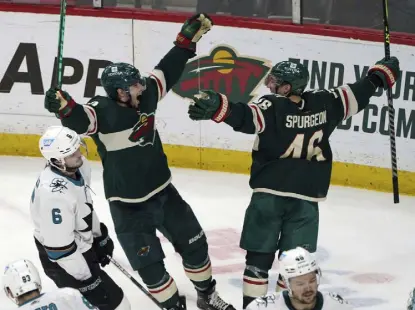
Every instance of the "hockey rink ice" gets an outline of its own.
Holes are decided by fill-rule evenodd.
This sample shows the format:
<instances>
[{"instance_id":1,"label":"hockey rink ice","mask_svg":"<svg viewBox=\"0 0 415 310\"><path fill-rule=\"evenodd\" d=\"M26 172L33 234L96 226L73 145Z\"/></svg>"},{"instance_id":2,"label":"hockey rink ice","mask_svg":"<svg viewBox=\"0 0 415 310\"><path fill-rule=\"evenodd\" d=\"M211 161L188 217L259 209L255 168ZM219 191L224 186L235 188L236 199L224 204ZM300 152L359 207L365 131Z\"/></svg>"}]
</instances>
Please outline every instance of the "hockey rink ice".
<instances>
[{"instance_id":1,"label":"hockey rink ice","mask_svg":"<svg viewBox=\"0 0 415 310\"><path fill-rule=\"evenodd\" d=\"M318 257L323 275L320 289L338 292L353 305L355 309L404 310L410 291L415 285L415 197L401 196L401 204L393 205L392 194L332 186L327 201L320 204L320 227ZM172 168L173 183L198 216L208 238L214 275L218 283L218 290L223 299L232 303L237 309L241 309L242 283L242 274L244 267L244 253L238 246L244 213L250 199L251 191L248 185L248 176L234 174ZM41 158L11 157L0 157L0 174L2 182L0 189L0 262L2 269L8 262L22 258L30 259L38 266L45 291L54 289L56 285L43 274L32 236L32 225L29 215L29 200L39 172L43 169L45 161ZM101 221L105 222L115 243L114 258L139 279L138 274L132 270L115 236L108 206L104 196L101 177L102 171L100 163L91 162L94 206ZM196 294L191 283L186 277L182 268L180 257L174 253L172 246L163 239L163 247L167 257L165 261L168 270L175 279L180 292L187 295L187 309L196 310ZM132 309L158 309L147 297L142 293L112 264L105 269L124 290L132 305ZM4 294L0 292L0 308L12 309L16 307ZM278 265L274 264L270 277L270 290L274 290Z\"/></svg>"}]
</instances>

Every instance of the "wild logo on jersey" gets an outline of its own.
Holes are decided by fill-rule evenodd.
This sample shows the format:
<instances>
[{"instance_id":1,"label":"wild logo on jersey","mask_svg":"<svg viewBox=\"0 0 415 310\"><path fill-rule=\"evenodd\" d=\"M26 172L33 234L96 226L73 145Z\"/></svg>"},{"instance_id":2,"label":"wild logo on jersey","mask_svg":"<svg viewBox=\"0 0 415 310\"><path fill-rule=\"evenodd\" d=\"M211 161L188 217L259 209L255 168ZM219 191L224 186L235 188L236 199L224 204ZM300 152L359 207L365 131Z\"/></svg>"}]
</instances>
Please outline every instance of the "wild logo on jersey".
<instances>
[{"instance_id":1,"label":"wild logo on jersey","mask_svg":"<svg viewBox=\"0 0 415 310\"><path fill-rule=\"evenodd\" d=\"M171 89L178 95L185 98L190 98L199 92L199 89L211 89L224 94L233 102L244 102L248 103L255 96L254 92L260 85L263 79L271 67L271 63L267 60L256 58L249 56L240 56L231 46L222 45L214 48L208 56L203 56L188 62L182 75L180 81Z\"/></svg>"},{"instance_id":2,"label":"wild logo on jersey","mask_svg":"<svg viewBox=\"0 0 415 310\"><path fill-rule=\"evenodd\" d=\"M139 120L135 126L134 126L132 134L128 137L131 142L136 142L139 146L153 145L154 140L155 136L155 117L154 113L147 114L145 113L140 113Z\"/></svg>"}]
</instances>

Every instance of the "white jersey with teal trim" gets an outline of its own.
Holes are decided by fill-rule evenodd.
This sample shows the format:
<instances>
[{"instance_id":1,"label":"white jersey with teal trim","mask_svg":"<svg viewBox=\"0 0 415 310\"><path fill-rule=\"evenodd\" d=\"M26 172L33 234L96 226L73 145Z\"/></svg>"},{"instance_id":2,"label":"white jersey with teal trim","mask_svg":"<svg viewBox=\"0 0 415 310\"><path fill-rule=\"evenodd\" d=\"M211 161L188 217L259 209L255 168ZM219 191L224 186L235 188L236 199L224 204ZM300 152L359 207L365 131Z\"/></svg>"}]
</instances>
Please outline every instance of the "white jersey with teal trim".
<instances>
[{"instance_id":1,"label":"white jersey with teal trim","mask_svg":"<svg viewBox=\"0 0 415 310\"><path fill-rule=\"evenodd\" d=\"M271 295L266 298L258 298L249 304L246 310L296 310L292 304L290 299L288 295L288 291L284 291L275 295ZM313 310L350 310L354 308L344 299L339 295L335 293L324 293L318 292L316 304Z\"/></svg>"},{"instance_id":2,"label":"white jersey with teal trim","mask_svg":"<svg viewBox=\"0 0 415 310\"><path fill-rule=\"evenodd\" d=\"M98 310L98 308L92 305L83 297L79 291L71 288L61 288L54 291L48 292L40 295L40 296L30 300L21 305L18 309L21 310L45 310L43 309L52 310L89 310L93 309Z\"/></svg>"},{"instance_id":3,"label":"white jersey with teal trim","mask_svg":"<svg viewBox=\"0 0 415 310\"><path fill-rule=\"evenodd\" d=\"M83 254L92 247L93 238L101 235L99 220L94 210L90 190L91 169L87 160L83 158L84 163L76 173L76 178L70 178L53 166L47 165L40 174L32 194L30 208L32 220L34 224L34 235L36 239L44 248L50 260L57 263L68 273L78 280L86 280L92 276Z\"/></svg>"}]
</instances>

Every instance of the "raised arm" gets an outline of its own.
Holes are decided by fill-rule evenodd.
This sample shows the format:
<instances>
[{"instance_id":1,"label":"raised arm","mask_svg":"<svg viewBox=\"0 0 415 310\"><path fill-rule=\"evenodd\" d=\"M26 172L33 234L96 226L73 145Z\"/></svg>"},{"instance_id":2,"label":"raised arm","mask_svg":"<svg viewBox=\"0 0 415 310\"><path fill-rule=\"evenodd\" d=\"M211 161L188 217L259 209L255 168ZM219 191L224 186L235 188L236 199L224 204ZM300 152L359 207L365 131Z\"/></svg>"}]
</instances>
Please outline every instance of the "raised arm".
<instances>
[{"instance_id":1,"label":"raised arm","mask_svg":"<svg viewBox=\"0 0 415 310\"><path fill-rule=\"evenodd\" d=\"M66 91L55 89L50 89L46 92L45 101L45 108L49 111L54 113L61 121L63 126L70 128L79 134L91 135L96 133L98 129L98 120L93 106L89 104L83 105L76 103L70 95Z\"/></svg>"},{"instance_id":2,"label":"raised arm","mask_svg":"<svg viewBox=\"0 0 415 310\"><path fill-rule=\"evenodd\" d=\"M186 20L176 38L174 45L160 61L151 73L149 78L147 79L148 83L147 89L143 95L145 100L141 100L144 102L153 102L153 108L149 110L155 110L157 105L156 105L179 80L189 59L195 56L196 48L196 44L206 32L210 31L213 25L212 21L208 15L202 13L193 16ZM150 98L157 98L156 100L147 100Z\"/></svg>"},{"instance_id":3,"label":"raised arm","mask_svg":"<svg viewBox=\"0 0 415 310\"><path fill-rule=\"evenodd\" d=\"M308 93L314 96L320 96L322 102L327 102L326 108L329 112L330 118L336 127L341 122L358 113L366 108L378 87L381 87L385 89L392 88L395 83L399 78L400 74L399 62L396 57L391 57L390 61L382 59L369 69L367 76L354 83L349 83L330 90L318 90Z\"/></svg>"},{"instance_id":4,"label":"raised arm","mask_svg":"<svg viewBox=\"0 0 415 310\"><path fill-rule=\"evenodd\" d=\"M248 134L259 134L263 132L267 126L273 126L275 123L275 112L273 104L266 96L262 97L256 102L250 104L240 103L231 103L225 95L209 90L205 90L194 99L195 103L189 107L189 117L193 120L208 120L210 119L218 123L223 122L229 125L236 131Z\"/></svg>"}]
</instances>

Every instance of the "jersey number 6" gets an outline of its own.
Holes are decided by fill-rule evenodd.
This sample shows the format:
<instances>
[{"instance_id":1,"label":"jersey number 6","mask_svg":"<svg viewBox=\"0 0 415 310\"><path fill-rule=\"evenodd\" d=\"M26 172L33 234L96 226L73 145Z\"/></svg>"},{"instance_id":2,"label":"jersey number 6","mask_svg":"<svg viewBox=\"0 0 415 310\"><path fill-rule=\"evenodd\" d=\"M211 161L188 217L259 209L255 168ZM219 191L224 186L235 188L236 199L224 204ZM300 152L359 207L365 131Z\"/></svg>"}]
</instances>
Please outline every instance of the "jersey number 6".
<instances>
[{"instance_id":1,"label":"jersey number 6","mask_svg":"<svg viewBox=\"0 0 415 310\"><path fill-rule=\"evenodd\" d=\"M52 209L52 222L55 224L61 224L62 222L62 216L60 215L61 211L61 210L57 208L53 208L55 209Z\"/></svg>"},{"instance_id":2,"label":"jersey number 6","mask_svg":"<svg viewBox=\"0 0 415 310\"><path fill-rule=\"evenodd\" d=\"M318 146L314 146L316 141L319 143L322 141L323 135L323 130L319 130L313 134L308 143L306 151L306 160L310 160L315 156L317 161L324 161L327 159L323 155L321 148ZM295 138L285 152L280 158L286 158L290 157L295 158L302 158L303 149L305 148L304 138L304 134L297 134Z\"/></svg>"}]
</instances>

